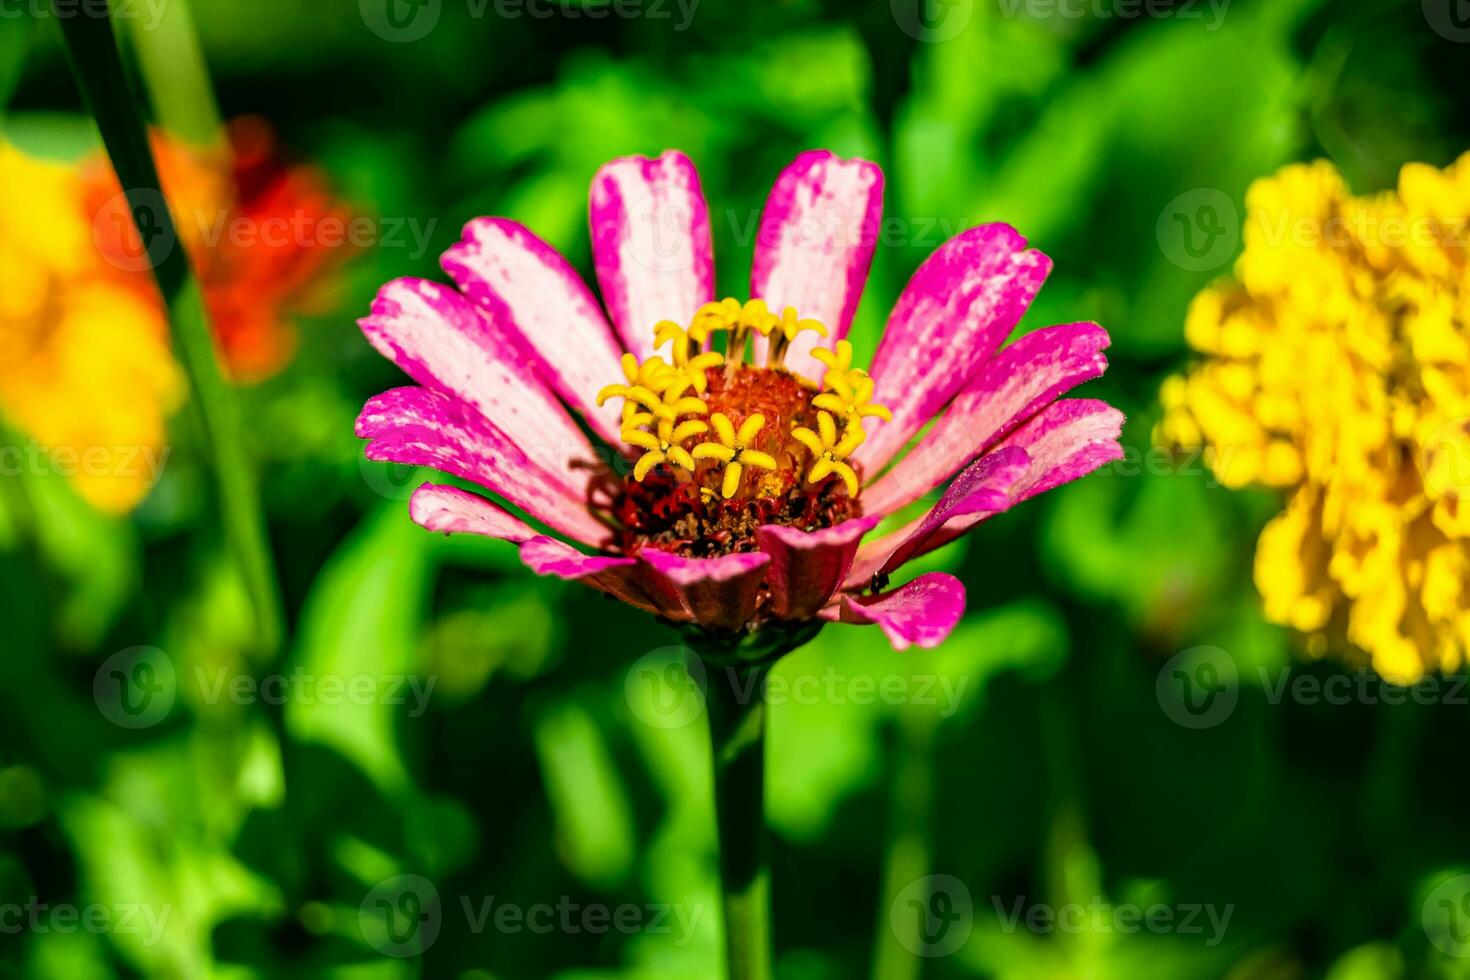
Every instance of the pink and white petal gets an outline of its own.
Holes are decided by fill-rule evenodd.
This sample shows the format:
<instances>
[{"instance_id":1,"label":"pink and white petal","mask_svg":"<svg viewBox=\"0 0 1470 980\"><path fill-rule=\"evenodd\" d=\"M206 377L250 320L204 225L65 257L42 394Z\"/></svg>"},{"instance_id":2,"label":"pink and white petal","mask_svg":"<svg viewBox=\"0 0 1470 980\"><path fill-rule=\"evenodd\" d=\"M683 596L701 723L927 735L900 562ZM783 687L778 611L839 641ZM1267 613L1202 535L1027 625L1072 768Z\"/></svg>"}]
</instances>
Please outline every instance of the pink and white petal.
<instances>
[{"instance_id":1,"label":"pink and white petal","mask_svg":"<svg viewBox=\"0 0 1470 980\"><path fill-rule=\"evenodd\" d=\"M649 595L635 559L583 554L571 546L540 534L499 506L482 497L451 486L424 484L416 490L410 502L410 513L415 522L432 531L447 533L471 533L505 540L521 545L520 555L524 564L536 573L580 582L646 611L663 614L666 604Z\"/></svg>"},{"instance_id":2,"label":"pink and white petal","mask_svg":"<svg viewBox=\"0 0 1470 980\"><path fill-rule=\"evenodd\" d=\"M397 364L419 384L453 395L474 407L526 453L539 462L570 493L583 497L596 468L592 448L586 437L538 375L539 358L527 348L519 335L451 287L421 279L395 279L381 288L372 305L372 314L358 322L375 349Z\"/></svg>"},{"instance_id":3,"label":"pink and white petal","mask_svg":"<svg viewBox=\"0 0 1470 980\"><path fill-rule=\"evenodd\" d=\"M765 577L764 571L770 560L769 556L758 552L736 553L708 559L690 558L646 548L638 554L652 572L659 594L672 594L691 620L702 626L713 629L736 630L743 628L754 615L759 592Z\"/></svg>"},{"instance_id":4,"label":"pink and white petal","mask_svg":"<svg viewBox=\"0 0 1470 980\"><path fill-rule=\"evenodd\" d=\"M410 500L410 515L413 521L428 530L445 533L470 533L520 544L534 537L539 537L539 533L504 509L483 497L452 486L425 483L416 488Z\"/></svg>"},{"instance_id":5,"label":"pink and white petal","mask_svg":"<svg viewBox=\"0 0 1470 980\"><path fill-rule=\"evenodd\" d=\"M956 577L940 572L933 572L920 576L902 587L874 596L861 597L846 595L842 597L838 617L841 622L864 625L876 623L883 631L896 651L903 650L914 644L927 649L936 646L948 636L963 615L966 599L964 586Z\"/></svg>"},{"instance_id":6,"label":"pink and white petal","mask_svg":"<svg viewBox=\"0 0 1470 980\"><path fill-rule=\"evenodd\" d=\"M890 574L912 557L924 550L931 537L953 520L972 518L974 523L1007 509L1013 502L1013 487L1027 474L1030 461L1026 451L1016 446L1007 446L978 459L959 474L932 510L885 561L878 571L880 575Z\"/></svg>"},{"instance_id":7,"label":"pink and white petal","mask_svg":"<svg viewBox=\"0 0 1470 980\"><path fill-rule=\"evenodd\" d=\"M601 168L593 180L590 193L591 236L596 272L601 294L625 348L643 360L654 353L653 328L659 321L670 320L686 326L697 309L714 298L713 250L708 212L696 168L685 154L669 150L656 159L634 156L615 159Z\"/></svg>"},{"instance_id":8,"label":"pink and white petal","mask_svg":"<svg viewBox=\"0 0 1470 980\"><path fill-rule=\"evenodd\" d=\"M1081 478L1107 463L1121 458L1124 452L1117 440L1124 418L1121 412L1100 401L1085 399L1072 399L1053 403L1005 440L996 452L1011 448L1023 449L1030 459L1027 469L1012 485L1010 507L1063 484ZM954 540L991 515L980 512L951 517L910 554L910 558L932 551Z\"/></svg>"},{"instance_id":9,"label":"pink and white petal","mask_svg":"<svg viewBox=\"0 0 1470 980\"><path fill-rule=\"evenodd\" d=\"M637 559L597 555L585 555L565 543L540 535L521 544L520 556L524 564L538 575L553 576L569 581L577 581L606 593L627 604L648 612L673 618L683 618L678 608L668 608L666 600L649 593L641 567Z\"/></svg>"},{"instance_id":10,"label":"pink and white petal","mask_svg":"<svg viewBox=\"0 0 1470 980\"><path fill-rule=\"evenodd\" d=\"M1026 473L1013 489L1013 505L1086 475L1106 464L1121 458L1124 452L1118 441L1125 418L1122 412L1102 401L1093 399L1070 399L1053 403L1005 440L1003 446L1019 447L1027 453L1030 463Z\"/></svg>"},{"instance_id":11,"label":"pink and white petal","mask_svg":"<svg viewBox=\"0 0 1470 980\"><path fill-rule=\"evenodd\" d=\"M771 564L766 577L770 589L772 614L779 619L803 619L813 617L841 586L849 573L863 536L873 529L882 518L877 514L849 520L832 527L812 532L786 526L768 525L756 528L757 545L770 557Z\"/></svg>"},{"instance_id":12,"label":"pink and white petal","mask_svg":"<svg viewBox=\"0 0 1470 980\"><path fill-rule=\"evenodd\" d=\"M923 517L919 516L899 527L889 530L880 536L867 538L860 545L852 565L843 584L843 588L849 590L861 590L867 588L886 560L913 532L922 523Z\"/></svg>"},{"instance_id":13,"label":"pink and white petal","mask_svg":"<svg viewBox=\"0 0 1470 980\"><path fill-rule=\"evenodd\" d=\"M523 226L504 218L476 218L466 224L461 241L445 252L440 263L468 297L483 306L497 322L508 325L537 356L544 379L569 404L587 418L592 427L609 442L618 443L619 406L613 402L598 408L595 395L603 386L623 379L619 361L622 351L590 290L565 258Z\"/></svg>"},{"instance_id":14,"label":"pink and white petal","mask_svg":"<svg viewBox=\"0 0 1470 980\"><path fill-rule=\"evenodd\" d=\"M1101 375L1108 364L1103 351L1111 342L1107 332L1095 323L1074 323L1043 328L1019 338L994 357L956 397L942 417L912 450L863 492L865 507L874 512L889 513L923 496L1045 406L1078 385Z\"/></svg>"},{"instance_id":15,"label":"pink and white petal","mask_svg":"<svg viewBox=\"0 0 1470 980\"><path fill-rule=\"evenodd\" d=\"M809 353L817 344L828 346L846 335L865 284L880 229L882 210L883 172L876 164L860 159L842 159L825 150L802 152L778 177L764 207L756 244L751 281L751 296L763 299L778 316L787 305L795 308L801 317L820 320L830 333L825 341L808 332L799 335L787 351L784 364L796 373L820 381L822 366Z\"/></svg>"},{"instance_id":16,"label":"pink and white petal","mask_svg":"<svg viewBox=\"0 0 1470 980\"><path fill-rule=\"evenodd\" d=\"M608 530L589 513L585 502L562 490L553 476L534 461L492 423L472 407L450 395L427 388L408 386L386 391L368 400L356 422L357 436L370 440L364 451L368 459L432 467L482 485L541 522L582 542L597 545L606 539Z\"/></svg>"},{"instance_id":17,"label":"pink and white petal","mask_svg":"<svg viewBox=\"0 0 1470 980\"><path fill-rule=\"evenodd\" d=\"M890 317L870 370L876 387L873 400L892 409L895 420L882 424L868 420L869 439L854 454L868 473L878 473L895 454L974 377L1018 323L1051 269L1051 260L1038 250L1026 248L1026 240L1007 224L989 224L967 230L944 244L919 267L903 292Z\"/></svg>"}]
</instances>

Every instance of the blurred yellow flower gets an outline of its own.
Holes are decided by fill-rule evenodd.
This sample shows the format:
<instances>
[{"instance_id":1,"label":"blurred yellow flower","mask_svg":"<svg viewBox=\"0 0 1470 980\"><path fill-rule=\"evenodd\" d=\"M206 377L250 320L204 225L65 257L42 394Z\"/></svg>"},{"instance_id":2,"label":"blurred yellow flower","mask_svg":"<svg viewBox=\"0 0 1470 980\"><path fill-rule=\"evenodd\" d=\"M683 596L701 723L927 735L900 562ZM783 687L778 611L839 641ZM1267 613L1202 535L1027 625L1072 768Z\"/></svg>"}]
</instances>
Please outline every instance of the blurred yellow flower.
<instances>
[{"instance_id":1,"label":"blurred yellow flower","mask_svg":"<svg viewBox=\"0 0 1470 980\"><path fill-rule=\"evenodd\" d=\"M163 316L145 277L123 275L98 252L86 215L83 180L75 167L31 158L0 141L0 319L0 412L12 427L37 440L39 447L4 446L2 479L31 467L71 477L80 494L100 509L120 514L137 505L156 478L166 442L165 419L184 398L183 380L171 355Z\"/></svg>"},{"instance_id":2,"label":"blurred yellow flower","mask_svg":"<svg viewBox=\"0 0 1470 980\"><path fill-rule=\"evenodd\" d=\"M1291 165L1248 190L1244 248L1233 277L1198 294L1187 315L1186 340L1205 357L1186 374L1168 379L1161 392L1165 413L1154 435L1160 444L1202 449L1216 475L1227 486L1261 485L1288 491L1287 507L1263 530L1256 552L1255 577L1269 619L1307 633L1315 653L1351 644L1386 678L1402 681L1463 665L1470 640L1470 183L1470 153L1445 170L1417 163L1403 167L1396 192L1353 197L1331 164Z\"/></svg>"}]
</instances>

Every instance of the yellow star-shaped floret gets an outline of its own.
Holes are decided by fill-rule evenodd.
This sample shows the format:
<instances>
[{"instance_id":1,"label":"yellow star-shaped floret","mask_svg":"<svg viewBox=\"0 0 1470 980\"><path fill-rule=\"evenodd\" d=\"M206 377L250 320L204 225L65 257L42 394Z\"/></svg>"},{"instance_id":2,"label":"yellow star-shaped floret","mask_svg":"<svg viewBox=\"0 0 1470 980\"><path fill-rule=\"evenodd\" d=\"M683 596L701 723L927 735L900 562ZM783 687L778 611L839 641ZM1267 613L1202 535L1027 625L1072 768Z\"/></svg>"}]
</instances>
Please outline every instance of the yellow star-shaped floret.
<instances>
[{"instance_id":1,"label":"yellow star-shaped floret","mask_svg":"<svg viewBox=\"0 0 1470 980\"><path fill-rule=\"evenodd\" d=\"M850 421L868 417L875 417L892 422L892 413L887 407L871 402L875 382L866 372L859 369L851 369L839 376L834 369L828 371L826 380L829 389L811 399L813 406L833 413Z\"/></svg>"},{"instance_id":2,"label":"yellow star-shaped floret","mask_svg":"<svg viewBox=\"0 0 1470 980\"><path fill-rule=\"evenodd\" d=\"M762 335L768 335L780 322L779 318L771 313L768 306L764 300L757 298L749 300L743 305L739 319L739 326L748 331L754 331Z\"/></svg>"},{"instance_id":3,"label":"yellow star-shaped floret","mask_svg":"<svg viewBox=\"0 0 1470 980\"><path fill-rule=\"evenodd\" d=\"M830 388L845 380L852 368L853 350L851 343L845 340L839 340L832 349L822 348L814 348L811 355L828 368L824 378L824 386Z\"/></svg>"},{"instance_id":4,"label":"yellow star-shaped floret","mask_svg":"<svg viewBox=\"0 0 1470 980\"><path fill-rule=\"evenodd\" d=\"M730 329L739 319L743 308L741 303L733 298L726 298L720 301L707 303L701 306L693 318L688 332L689 336L702 344L708 341L711 334L718 331Z\"/></svg>"},{"instance_id":5,"label":"yellow star-shaped floret","mask_svg":"<svg viewBox=\"0 0 1470 980\"><path fill-rule=\"evenodd\" d=\"M776 470L776 460L767 453L748 448L756 439L765 423L764 415L757 413L746 418L737 431L729 417L717 411L709 418L719 442L704 442L692 450L693 458L714 460L725 464L721 489L724 500L733 497L739 486L744 467L750 466L767 470Z\"/></svg>"},{"instance_id":6,"label":"yellow star-shaped floret","mask_svg":"<svg viewBox=\"0 0 1470 980\"><path fill-rule=\"evenodd\" d=\"M692 472L696 464L689 451L682 446L683 441L708 431L708 424L699 419L690 419L677 423L671 418L659 418L655 432L650 432L638 427L653 421L652 415L641 413L634 416L631 423L622 427L622 437L628 444L646 450L634 466L633 477L641 483L659 463L666 463Z\"/></svg>"},{"instance_id":7,"label":"yellow star-shaped floret","mask_svg":"<svg viewBox=\"0 0 1470 980\"><path fill-rule=\"evenodd\" d=\"M865 440L865 432L855 420L849 420L839 441L837 426L832 414L822 410L818 415L818 431L803 427L793 427L791 436L809 450L814 460L806 482L815 484L835 473L842 479L851 497L857 496L860 486L856 472L845 460Z\"/></svg>"},{"instance_id":8,"label":"yellow star-shaped floret","mask_svg":"<svg viewBox=\"0 0 1470 980\"><path fill-rule=\"evenodd\" d=\"M827 330L819 320L799 318L795 308L787 306L780 317L770 317L760 332L768 338L767 361L768 366L776 366L781 364L791 343L801 332L810 331L821 337L827 337Z\"/></svg>"},{"instance_id":9,"label":"yellow star-shaped floret","mask_svg":"<svg viewBox=\"0 0 1470 980\"><path fill-rule=\"evenodd\" d=\"M706 369L720 366L725 360L719 352L702 350L704 341L695 337L691 331L687 331L675 322L665 320L655 326L655 345L671 344L671 359L679 375L686 377L697 392L703 394L707 389Z\"/></svg>"},{"instance_id":10,"label":"yellow star-shaped floret","mask_svg":"<svg viewBox=\"0 0 1470 980\"><path fill-rule=\"evenodd\" d=\"M788 344L795 339L798 334L804 331L811 331L824 338L828 335L826 328L819 320L807 318L799 318L795 308L789 306L784 309L780 318L772 322L767 332L773 334L779 334Z\"/></svg>"},{"instance_id":11,"label":"yellow star-shaped floret","mask_svg":"<svg viewBox=\"0 0 1470 980\"><path fill-rule=\"evenodd\" d=\"M653 356L640 363L637 357L630 353L624 353L620 362L627 383L604 386L597 395L597 403L600 407L611 397L624 397L623 417L625 421L636 409L636 405L658 400L664 391L679 379L679 372L659 356Z\"/></svg>"},{"instance_id":12,"label":"yellow star-shaped floret","mask_svg":"<svg viewBox=\"0 0 1470 980\"><path fill-rule=\"evenodd\" d=\"M625 411L624 425L644 424L632 421L647 415L656 420L677 421L681 416L693 414L705 414L708 410L705 402L698 398L686 394L692 383L691 379L677 374L659 396L641 387L633 387L626 396L630 405L641 406L645 412L636 414Z\"/></svg>"}]
</instances>

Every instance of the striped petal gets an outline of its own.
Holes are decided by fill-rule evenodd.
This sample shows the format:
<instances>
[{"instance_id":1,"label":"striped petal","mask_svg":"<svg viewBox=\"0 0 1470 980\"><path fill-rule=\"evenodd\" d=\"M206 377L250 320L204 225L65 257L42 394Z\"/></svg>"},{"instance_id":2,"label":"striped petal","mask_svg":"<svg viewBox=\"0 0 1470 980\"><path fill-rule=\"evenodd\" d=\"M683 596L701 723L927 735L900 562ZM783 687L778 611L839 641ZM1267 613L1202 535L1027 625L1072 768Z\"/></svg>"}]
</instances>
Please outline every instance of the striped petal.
<instances>
[{"instance_id":1,"label":"striped petal","mask_svg":"<svg viewBox=\"0 0 1470 980\"><path fill-rule=\"evenodd\" d=\"M585 435L543 383L537 371L539 360L515 333L451 287L420 279L398 279L383 285L372 305L372 314L358 322L372 345L420 384L455 396L475 408L521 449L553 475L564 490L582 498L594 472L592 448Z\"/></svg>"},{"instance_id":2,"label":"striped petal","mask_svg":"<svg viewBox=\"0 0 1470 980\"><path fill-rule=\"evenodd\" d=\"M747 624L753 616L769 556L759 553L736 553L708 559L689 558L651 549L643 549L638 555L658 580L658 593L674 595L683 616L666 613L670 618L687 619L707 628L726 630L738 630Z\"/></svg>"},{"instance_id":3,"label":"striped petal","mask_svg":"<svg viewBox=\"0 0 1470 980\"><path fill-rule=\"evenodd\" d=\"M889 513L923 496L1048 404L1077 385L1102 375L1108 363L1102 350L1111 342L1106 331L1092 322L1052 326L1021 337L992 359L956 398L938 422L914 448L864 492L864 505L870 512Z\"/></svg>"},{"instance_id":4,"label":"striped petal","mask_svg":"<svg viewBox=\"0 0 1470 980\"><path fill-rule=\"evenodd\" d=\"M882 208L883 174L878 165L859 159L844 160L827 151L810 151L800 154L778 178L766 202L758 232L752 271L751 296L763 299L777 316L789 305L803 318L819 319L829 331L825 342L809 331L798 334L785 355L785 365L807 378L820 379L822 367L809 353L819 342L827 347L847 334L868 274L880 227Z\"/></svg>"},{"instance_id":5,"label":"striped petal","mask_svg":"<svg viewBox=\"0 0 1470 980\"><path fill-rule=\"evenodd\" d=\"M1118 439L1123 421L1123 414L1100 400L1072 399L1052 403L1005 440L998 449L971 466L976 468L988 459L1013 450L1023 450L1028 461L1024 471L1010 485L1007 509L1046 491L1086 475L1123 455ZM904 545L905 554L899 561L892 558L885 561L884 570L892 571L903 562L936 549L962 535L996 511L979 508L968 512L948 515L943 524L929 531L926 537ZM917 531L910 538L919 538Z\"/></svg>"},{"instance_id":6,"label":"striped petal","mask_svg":"<svg viewBox=\"0 0 1470 980\"><path fill-rule=\"evenodd\" d=\"M963 615L966 599L964 586L957 578L944 573L935 572L926 574L899 588L874 596L863 597L843 596L836 615L842 622L863 625L879 625L895 650L903 650L912 645L928 648L936 646L948 636Z\"/></svg>"},{"instance_id":7,"label":"striped petal","mask_svg":"<svg viewBox=\"0 0 1470 980\"><path fill-rule=\"evenodd\" d=\"M370 440L364 452L369 459L432 467L480 484L548 526L586 543L597 544L607 537L606 528L591 516L584 502L561 490L552 475L535 462L498 428L463 401L431 389L412 386L393 389L370 398L356 421L357 436Z\"/></svg>"},{"instance_id":8,"label":"striped petal","mask_svg":"<svg viewBox=\"0 0 1470 980\"><path fill-rule=\"evenodd\" d=\"M881 514L853 519L820 531L806 532L792 527L769 525L758 528L756 532L758 546L769 556L771 561L767 576L771 594L772 614L780 619L804 619L815 615L841 586L851 567L862 537L881 521Z\"/></svg>"},{"instance_id":9,"label":"striped petal","mask_svg":"<svg viewBox=\"0 0 1470 980\"><path fill-rule=\"evenodd\" d=\"M659 615L665 615L664 601L646 590L637 559L583 554L565 543L541 535L521 544L520 555L523 563L538 575L551 576L588 585L636 608Z\"/></svg>"},{"instance_id":10,"label":"striped petal","mask_svg":"<svg viewBox=\"0 0 1470 980\"><path fill-rule=\"evenodd\" d=\"M591 233L596 272L601 294L625 348L644 360L654 352L653 326L664 319L686 325L697 309L714 298L714 263L708 211L695 167L685 154L671 150L654 159L639 156L616 159L600 169L592 182L590 198Z\"/></svg>"},{"instance_id":11,"label":"striped petal","mask_svg":"<svg viewBox=\"0 0 1470 980\"><path fill-rule=\"evenodd\" d=\"M932 537L950 521L973 518L972 524L1008 508L1013 501L1011 489L1027 472L1029 461L1026 451L1010 445L975 461L957 477L934 508L884 562L878 572L888 575L922 550Z\"/></svg>"},{"instance_id":12,"label":"striped petal","mask_svg":"<svg viewBox=\"0 0 1470 980\"><path fill-rule=\"evenodd\" d=\"M1107 463L1122 458L1123 450L1118 441L1125 418L1123 413L1104 402L1092 399L1070 399L1053 403L1005 440L1003 445L1022 448L1031 460L1028 470L1012 490L1015 504L1087 475Z\"/></svg>"},{"instance_id":13,"label":"striped petal","mask_svg":"<svg viewBox=\"0 0 1470 980\"><path fill-rule=\"evenodd\" d=\"M1009 225L990 224L968 230L947 242L921 265L907 285L891 315L870 369L875 385L874 401L893 410L893 421L885 424L868 421L869 438L854 454L870 473L877 473L935 415L969 383L1018 323L1050 270L1052 261L1036 249L1027 249L1025 240Z\"/></svg>"},{"instance_id":14,"label":"striped petal","mask_svg":"<svg viewBox=\"0 0 1470 980\"><path fill-rule=\"evenodd\" d=\"M567 544L541 535L497 505L482 497L453 487L425 484L417 489L410 503L410 513L415 521L429 530L447 533L470 533L509 541L519 545L522 562L537 574L554 576L587 585L643 610L656 613L663 612L659 601L645 591L636 559L583 554Z\"/></svg>"},{"instance_id":15,"label":"striped petal","mask_svg":"<svg viewBox=\"0 0 1470 980\"><path fill-rule=\"evenodd\" d=\"M480 496L452 486L425 483L415 489L410 501L410 515L414 522L431 531L445 533L470 533L520 544L539 535L536 531L501 507Z\"/></svg>"},{"instance_id":16,"label":"striped petal","mask_svg":"<svg viewBox=\"0 0 1470 980\"><path fill-rule=\"evenodd\" d=\"M523 226L504 218L477 218L466 224L461 241L446 252L440 263L470 299L483 306L494 320L514 330L539 360L540 373L561 398L580 412L600 435L616 445L621 410L613 401L599 408L594 397L603 386L625 380L619 361L622 352L592 294L565 258Z\"/></svg>"}]
</instances>

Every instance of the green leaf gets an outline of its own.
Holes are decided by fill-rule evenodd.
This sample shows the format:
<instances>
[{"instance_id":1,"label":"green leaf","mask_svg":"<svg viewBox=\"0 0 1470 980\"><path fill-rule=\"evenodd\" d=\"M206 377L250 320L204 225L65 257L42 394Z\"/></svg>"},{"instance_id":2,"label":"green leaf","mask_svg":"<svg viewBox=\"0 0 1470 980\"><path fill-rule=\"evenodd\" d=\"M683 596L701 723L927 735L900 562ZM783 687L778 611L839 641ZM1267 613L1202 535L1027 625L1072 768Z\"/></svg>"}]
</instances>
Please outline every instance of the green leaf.
<instances>
[{"instance_id":1,"label":"green leaf","mask_svg":"<svg viewBox=\"0 0 1470 980\"><path fill-rule=\"evenodd\" d=\"M304 603L291 664L313 678L381 677L387 675L415 678L432 577L435 538L413 524L401 502L389 501L372 514L329 560ZM336 703L291 698L285 709L285 724L291 739L328 745L350 760L385 793L398 796L412 787L412 780L395 732L395 720L408 706L344 698Z\"/></svg>"}]
</instances>

